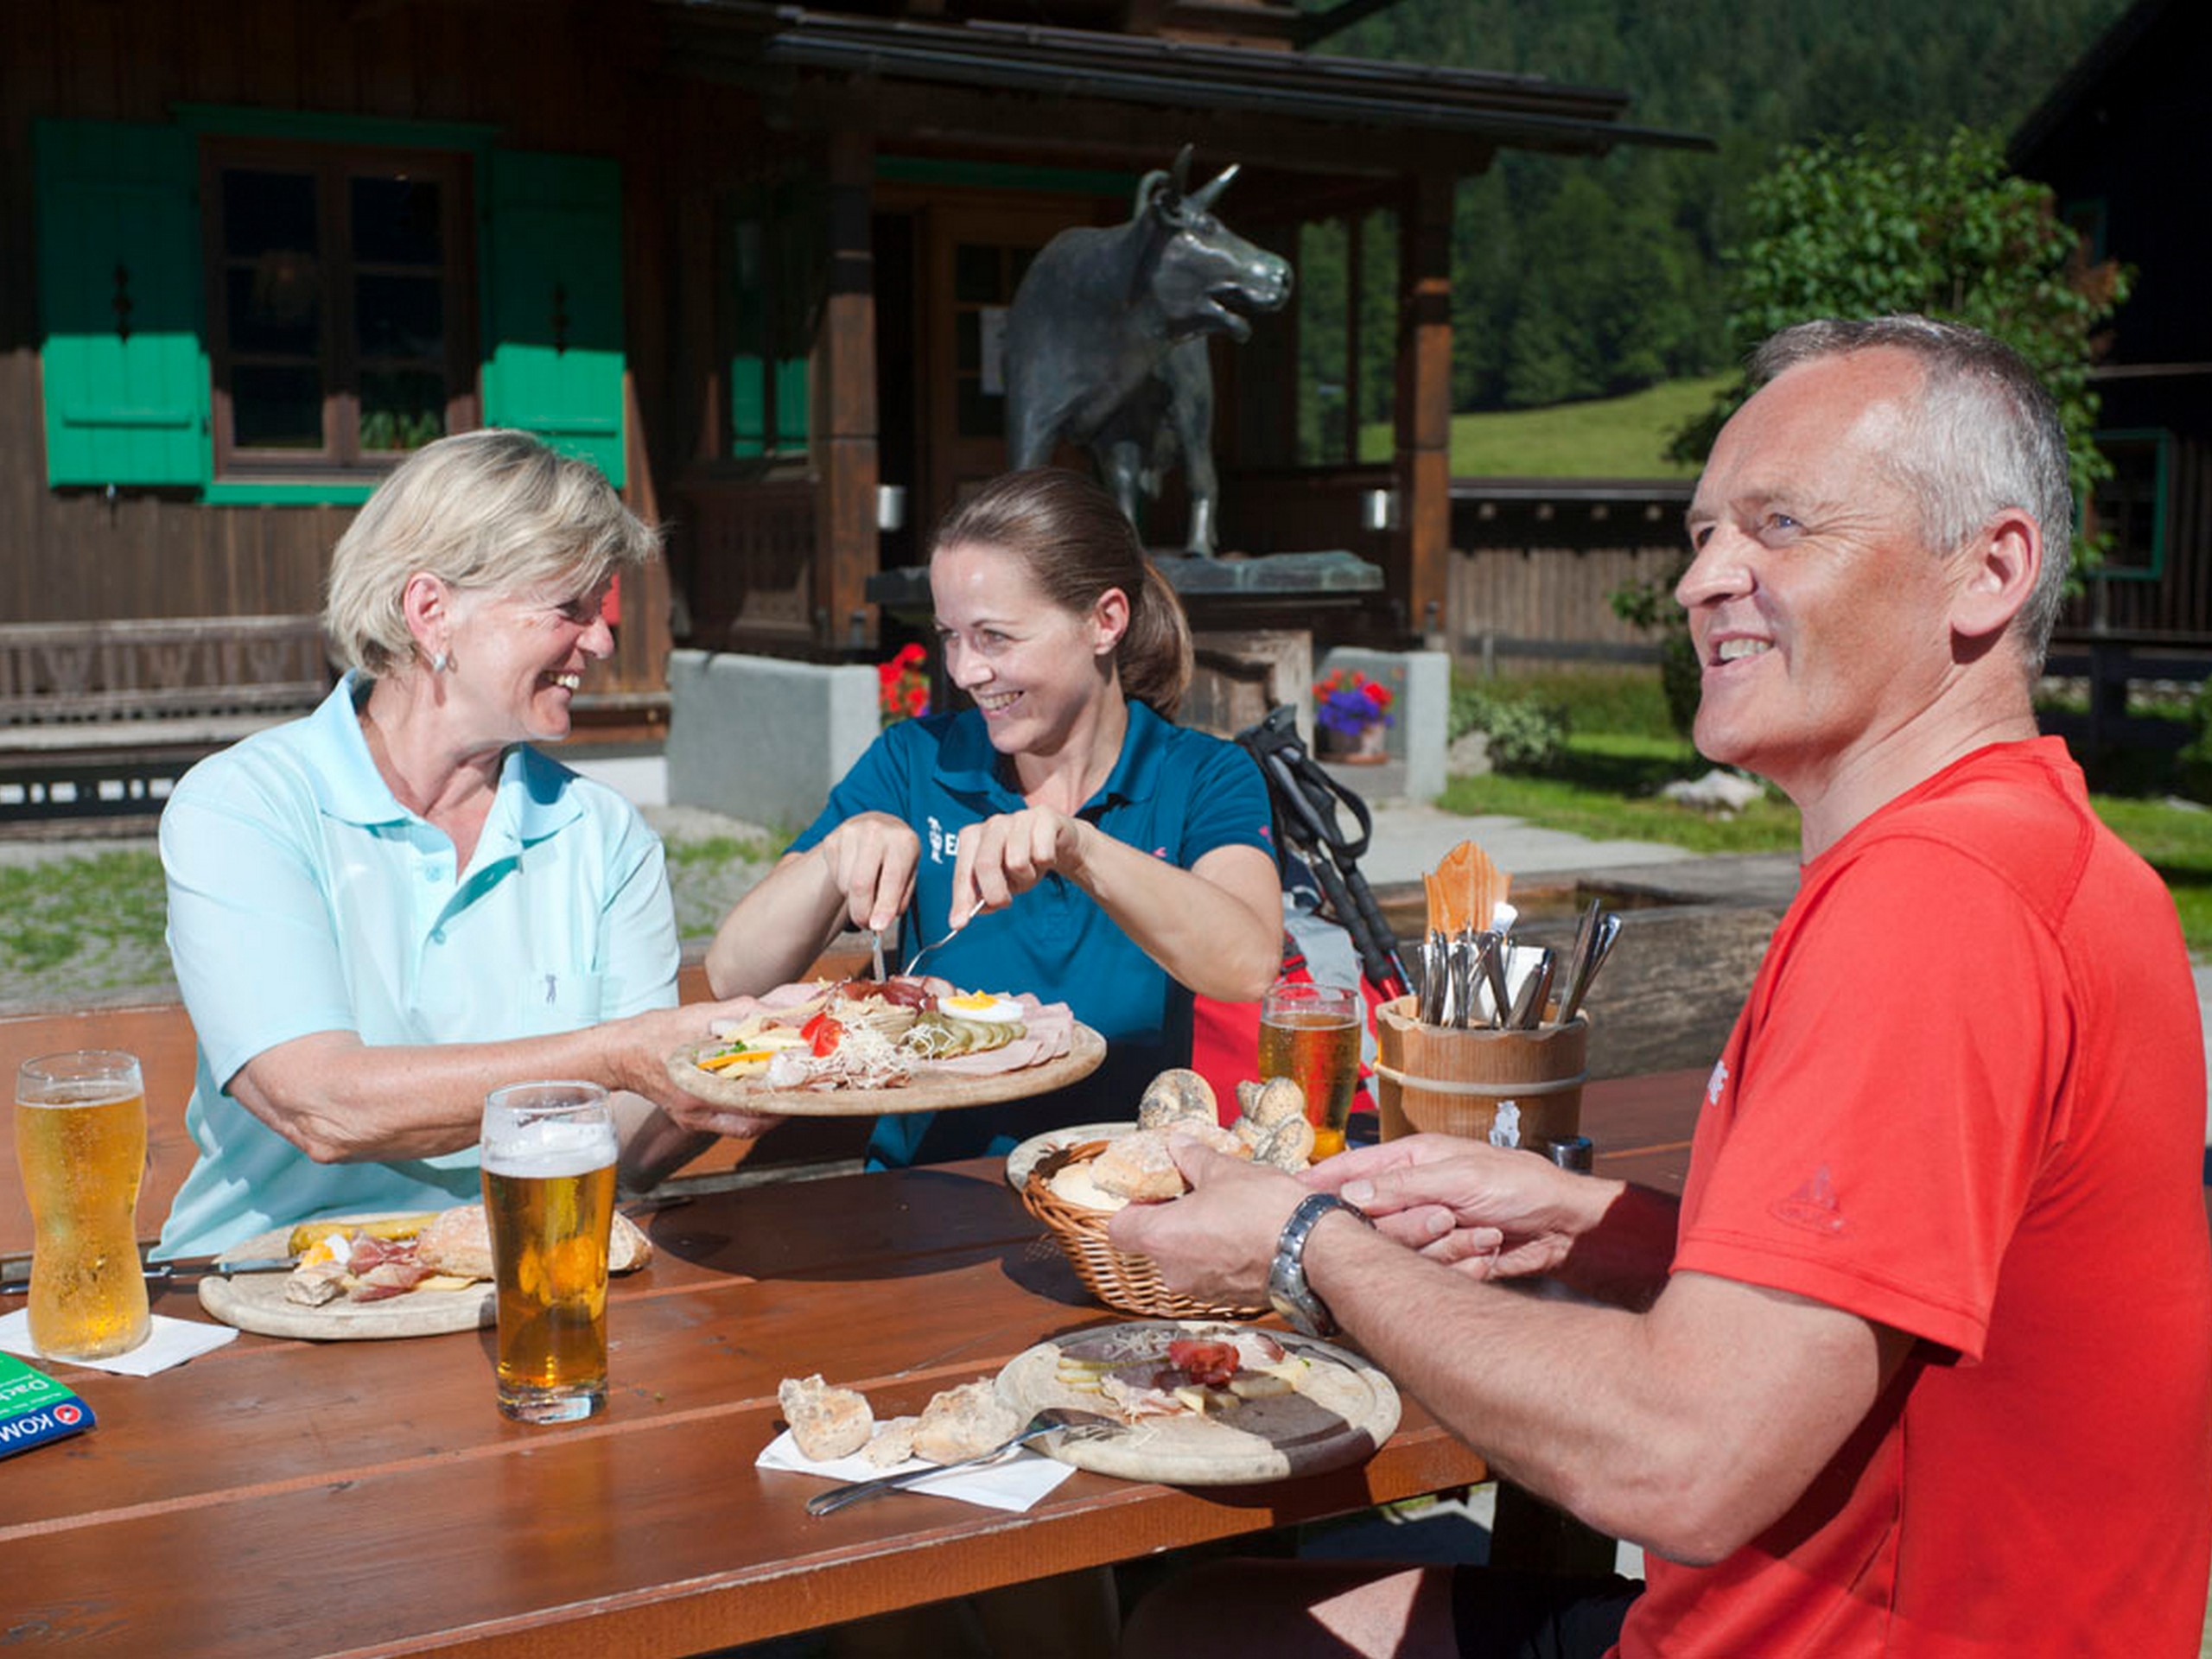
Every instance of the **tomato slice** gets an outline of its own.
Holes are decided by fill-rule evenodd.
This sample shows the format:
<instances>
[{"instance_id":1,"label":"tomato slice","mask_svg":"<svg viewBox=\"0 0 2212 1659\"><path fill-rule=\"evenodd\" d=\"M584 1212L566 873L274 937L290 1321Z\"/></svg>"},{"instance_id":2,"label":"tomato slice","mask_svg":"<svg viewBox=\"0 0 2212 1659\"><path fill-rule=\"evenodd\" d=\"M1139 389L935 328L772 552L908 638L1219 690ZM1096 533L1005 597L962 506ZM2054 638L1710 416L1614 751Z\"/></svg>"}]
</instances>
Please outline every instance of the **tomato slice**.
<instances>
[{"instance_id":1,"label":"tomato slice","mask_svg":"<svg viewBox=\"0 0 2212 1659\"><path fill-rule=\"evenodd\" d=\"M810 1054L818 1058L835 1052L843 1035L843 1027L825 1012L816 1015L801 1027L800 1035L809 1043Z\"/></svg>"}]
</instances>

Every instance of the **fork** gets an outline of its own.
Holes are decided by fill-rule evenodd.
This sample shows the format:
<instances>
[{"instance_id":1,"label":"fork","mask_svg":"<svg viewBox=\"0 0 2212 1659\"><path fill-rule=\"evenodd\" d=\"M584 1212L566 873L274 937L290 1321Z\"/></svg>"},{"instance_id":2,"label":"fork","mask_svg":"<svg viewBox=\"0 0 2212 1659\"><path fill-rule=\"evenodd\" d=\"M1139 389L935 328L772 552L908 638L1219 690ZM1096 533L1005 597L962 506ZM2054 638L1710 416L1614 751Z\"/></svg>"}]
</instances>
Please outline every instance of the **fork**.
<instances>
[{"instance_id":1,"label":"fork","mask_svg":"<svg viewBox=\"0 0 2212 1659\"><path fill-rule=\"evenodd\" d=\"M925 956L950 942L963 927L974 919L974 911L950 924L947 931L939 938L925 944L915 951L900 971L900 978L911 977L916 966Z\"/></svg>"},{"instance_id":2,"label":"fork","mask_svg":"<svg viewBox=\"0 0 2212 1659\"><path fill-rule=\"evenodd\" d=\"M1028 1442L1051 1434L1061 1434L1063 1446L1097 1439L1119 1428L1121 1425L1100 1415L1064 1408L1049 1408L1038 1413L1019 1433L996 1448L967 1459L835 1487L808 1500L804 1507L810 1515L818 1516L952 1471L994 1465L1003 1460Z\"/></svg>"}]
</instances>

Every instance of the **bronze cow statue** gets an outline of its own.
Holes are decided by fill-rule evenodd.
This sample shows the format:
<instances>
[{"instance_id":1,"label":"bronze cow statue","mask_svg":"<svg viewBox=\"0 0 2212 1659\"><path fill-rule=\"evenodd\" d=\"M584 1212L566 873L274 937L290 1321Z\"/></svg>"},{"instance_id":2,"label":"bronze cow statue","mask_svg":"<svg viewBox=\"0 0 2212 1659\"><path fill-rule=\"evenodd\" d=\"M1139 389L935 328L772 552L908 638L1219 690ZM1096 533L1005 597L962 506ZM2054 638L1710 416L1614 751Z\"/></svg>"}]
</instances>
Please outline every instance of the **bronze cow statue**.
<instances>
[{"instance_id":1,"label":"bronze cow statue","mask_svg":"<svg viewBox=\"0 0 2212 1659\"><path fill-rule=\"evenodd\" d=\"M1108 486L1133 524L1179 454L1187 473L1190 512L1185 549L1209 556L1215 551L1217 485L1211 445L1213 399L1207 337L1219 333L1243 341L1251 332L1244 312L1277 309L1292 291L1288 262L1237 237L1215 218L1212 207L1239 169L1233 165L1196 192L1186 188L1192 149L1185 145L1170 172L1149 172L1139 185L1132 219L1117 227L1075 227L1057 234L1035 258L1015 294L1006 324L1007 418L1011 465L1018 470L1046 464L1060 442L1089 447Z\"/></svg>"}]
</instances>

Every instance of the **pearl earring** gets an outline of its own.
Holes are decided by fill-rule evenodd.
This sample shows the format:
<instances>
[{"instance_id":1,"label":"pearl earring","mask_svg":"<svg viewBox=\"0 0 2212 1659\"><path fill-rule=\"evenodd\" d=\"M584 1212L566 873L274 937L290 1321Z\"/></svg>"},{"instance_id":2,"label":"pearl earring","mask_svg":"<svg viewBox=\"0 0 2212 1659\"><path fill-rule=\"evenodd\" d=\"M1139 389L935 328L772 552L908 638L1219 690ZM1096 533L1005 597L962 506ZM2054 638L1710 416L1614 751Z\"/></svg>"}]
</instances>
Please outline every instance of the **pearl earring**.
<instances>
[{"instance_id":1,"label":"pearl earring","mask_svg":"<svg viewBox=\"0 0 2212 1659\"><path fill-rule=\"evenodd\" d=\"M434 673L443 673L448 671L452 664L452 660L448 653L442 651L434 654L430 660L429 666Z\"/></svg>"}]
</instances>

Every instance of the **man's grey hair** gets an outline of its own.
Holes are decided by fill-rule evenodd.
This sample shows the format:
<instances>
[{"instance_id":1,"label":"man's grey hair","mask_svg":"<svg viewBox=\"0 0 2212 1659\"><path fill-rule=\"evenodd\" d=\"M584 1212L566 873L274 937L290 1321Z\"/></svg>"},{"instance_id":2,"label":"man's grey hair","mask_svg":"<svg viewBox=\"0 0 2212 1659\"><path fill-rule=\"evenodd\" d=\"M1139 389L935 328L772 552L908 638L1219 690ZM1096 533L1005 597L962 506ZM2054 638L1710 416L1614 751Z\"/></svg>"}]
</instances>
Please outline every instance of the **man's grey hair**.
<instances>
[{"instance_id":1,"label":"man's grey hair","mask_svg":"<svg viewBox=\"0 0 2212 1659\"><path fill-rule=\"evenodd\" d=\"M1756 388L1803 362L1887 347L1907 353L1920 365L1924 378L1907 409L1909 440L1890 461L1921 503L1923 536L1931 550L1946 556L1961 550L2000 512L2018 508L2034 518L2041 530L2043 556L2036 588L2012 625L2031 671L2039 671L2064 596L2075 515L2066 442L2056 404L2033 369L2011 347L1979 330L1913 314L1870 319L1813 321L1781 330L1758 349L1750 363L1750 378Z\"/></svg>"},{"instance_id":2,"label":"man's grey hair","mask_svg":"<svg viewBox=\"0 0 2212 1659\"><path fill-rule=\"evenodd\" d=\"M657 551L658 535L629 512L600 469L587 461L561 455L530 433L487 428L440 439L413 453L378 487L336 545L329 576L323 625L341 664L379 678L414 660L417 652L403 610L403 594L412 574L427 571L459 593L522 592L563 582L586 594L620 567L641 565Z\"/></svg>"}]
</instances>

